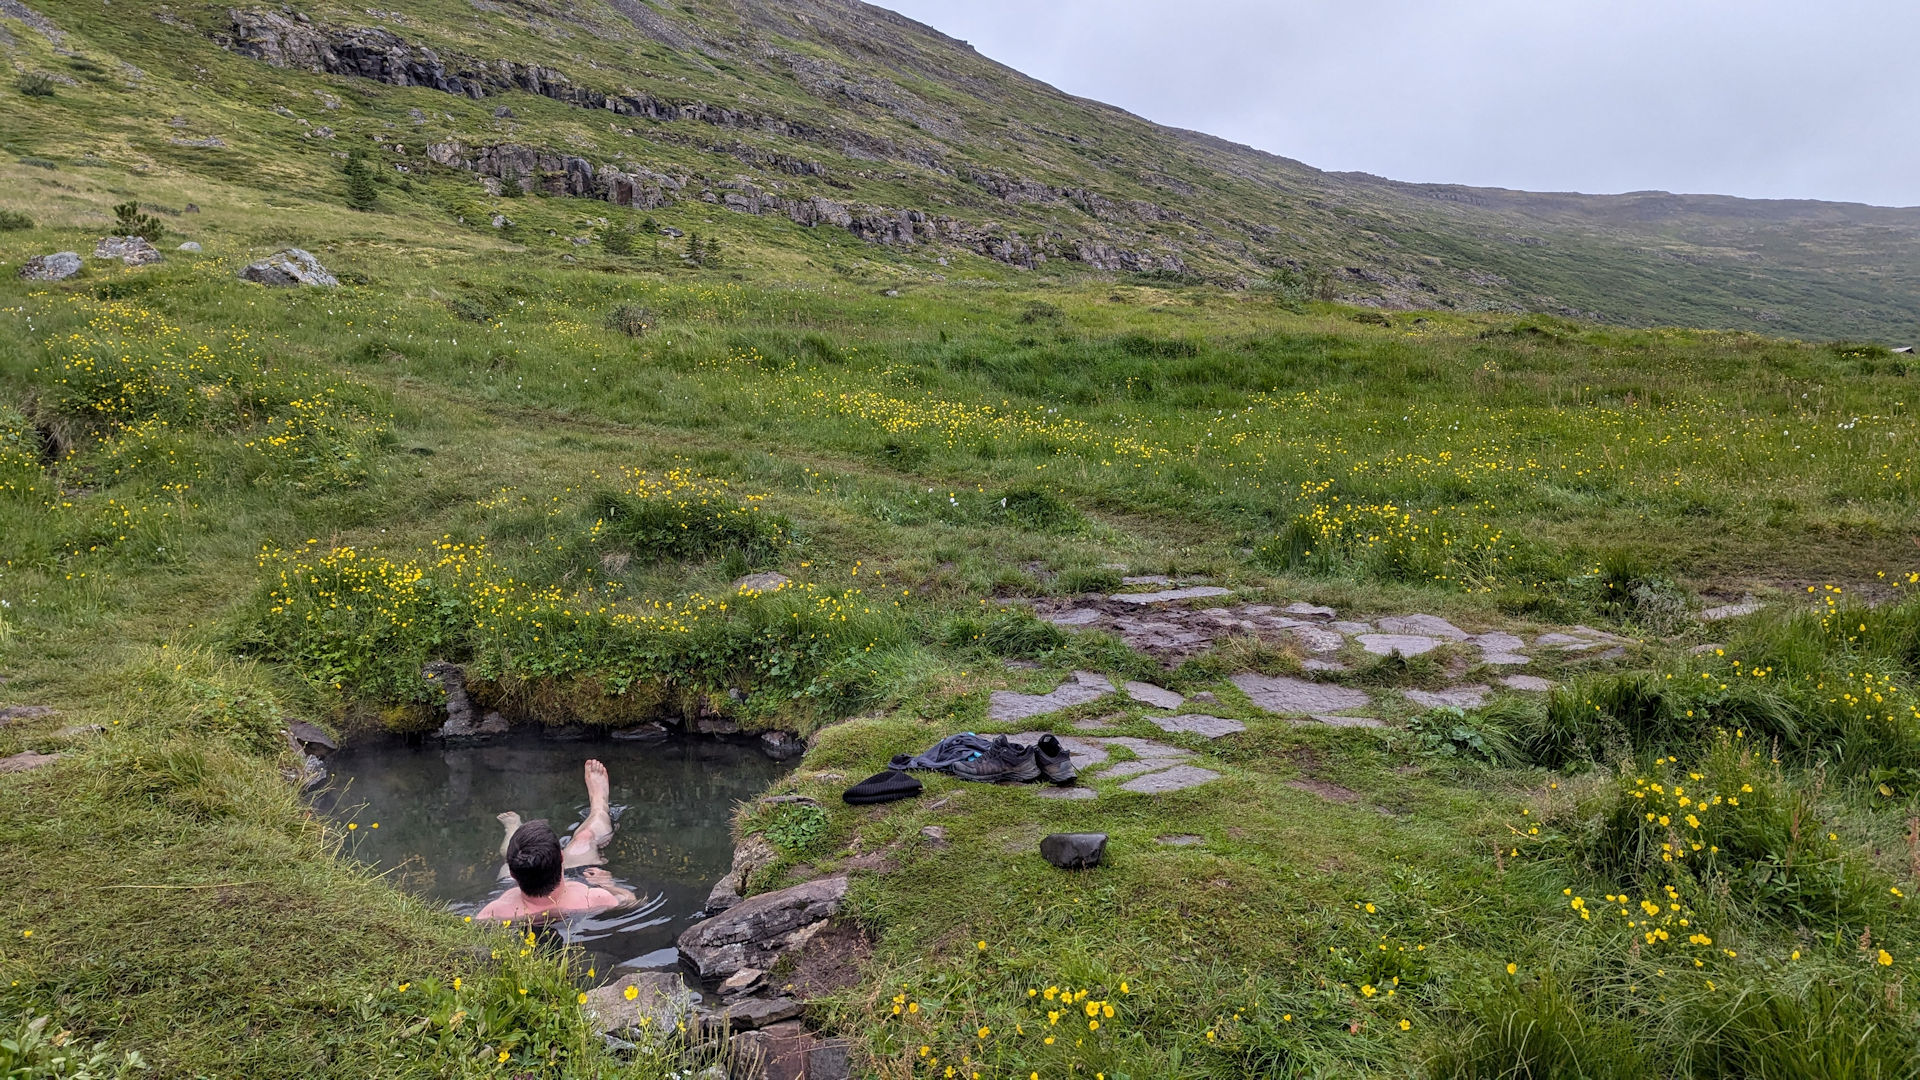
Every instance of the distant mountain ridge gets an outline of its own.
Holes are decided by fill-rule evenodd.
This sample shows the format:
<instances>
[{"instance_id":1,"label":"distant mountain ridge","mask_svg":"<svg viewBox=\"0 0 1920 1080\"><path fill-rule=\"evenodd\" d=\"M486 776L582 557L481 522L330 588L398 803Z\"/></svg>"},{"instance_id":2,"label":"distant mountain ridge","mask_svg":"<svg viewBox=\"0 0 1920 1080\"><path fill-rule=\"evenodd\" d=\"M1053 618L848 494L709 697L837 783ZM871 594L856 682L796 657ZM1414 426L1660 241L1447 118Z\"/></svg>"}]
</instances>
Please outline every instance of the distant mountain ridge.
<instances>
[{"instance_id":1,"label":"distant mountain ridge","mask_svg":"<svg viewBox=\"0 0 1920 1080\"><path fill-rule=\"evenodd\" d=\"M175 110L197 95L256 117L269 104L279 115L231 127L230 151L322 164L315 127L387 156L398 167L470 171L482 182L650 208L699 199L739 213L846 231L871 243L908 251L955 249L1023 268L1070 266L1242 286L1275 279L1318 295L1387 308L1457 308L1574 315L1627 324L1673 324L1903 343L1920 334L1920 210L1648 192L1598 196L1400 182L1364 174L1328 172L1212 136L1157 125L1114 107L1074 97L982 56L969 45L891 11L850 0L584 0L405 0L390 11L331 4L259 7L121 0L109 10L75 0L0 0L0 27L13 18L15 67L31 67L29 15L142 70L179 88L182 101L152 94L151 108ZM217 157L155 148L151 129L127 133L131 149L181 166L222 168ZM519 108L516 95L542 97L563 110ZM316 115L315 94L332 95L337 104Z\"/></svg>"}]
</instances>

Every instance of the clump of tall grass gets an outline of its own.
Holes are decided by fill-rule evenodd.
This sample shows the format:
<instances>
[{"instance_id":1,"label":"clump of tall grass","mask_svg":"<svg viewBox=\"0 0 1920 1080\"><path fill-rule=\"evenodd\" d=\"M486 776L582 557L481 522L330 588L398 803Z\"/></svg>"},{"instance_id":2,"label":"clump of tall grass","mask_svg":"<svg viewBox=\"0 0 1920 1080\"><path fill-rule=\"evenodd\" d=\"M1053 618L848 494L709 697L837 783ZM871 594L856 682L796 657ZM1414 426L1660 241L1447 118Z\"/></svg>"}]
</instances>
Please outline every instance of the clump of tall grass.
<instances>
[{"instance_id":1,"label":"clump of tall grass","mask_svg":"<svg viewBox=\"0 0 1920 1080\"><path fill-rule=\"evenodd\" d=\"M759 564L782 552L793 541L792 524L786 517L766 509L764 495L737 494L722 480L677 469L658 474L625 468L627 485L594 495L590 511L595 517L593 536L624 546L631 555L646 560L706 558L729 551L739 551L749 564Z\"/></svg>"}]
</instances>

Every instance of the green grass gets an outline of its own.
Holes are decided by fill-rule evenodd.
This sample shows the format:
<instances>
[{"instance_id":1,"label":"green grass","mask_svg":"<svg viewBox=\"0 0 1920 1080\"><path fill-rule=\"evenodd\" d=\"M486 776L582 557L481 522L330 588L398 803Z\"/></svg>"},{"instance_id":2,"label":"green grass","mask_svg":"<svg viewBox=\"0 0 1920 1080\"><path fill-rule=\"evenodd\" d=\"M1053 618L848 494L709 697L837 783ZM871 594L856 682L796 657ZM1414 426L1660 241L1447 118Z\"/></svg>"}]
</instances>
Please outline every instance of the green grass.
<instances>
[{"instance_id":1,"label":"green grass","mask_svg":"<svg viewBox=\"0 0 1920 1080\"><path fill-rule=\"evenodd\" d=\"M703 706L757 728L819 734L789 786L826 808L747 814L782 853L756 887L882 850L895 870L855 877L852 911L877 940L861 984L819 1005L808 1021L855 1036L879 1077L979 1067L983 1076L1903 1076L1920 1036L1901 986L1920 954L1910 820L1920 814L1919 617L1911 373L1878 348L1461 311L1388 316L1292 294L927 258L688 202L646 213L721 244L718 266L582 244L606 206L537 196L492 203L461 175L381 173L376 211L346 214L338 159L265 105L340 96L342 132L407 123L407 106L481 130L493 105L273 71L207 53L215 94L152 103L233 135L222 167L151 135L98 75L7 118L0 181L30 227L0 231L0 264L90 245L130 199L206 250L138 271L99 261L65 284L0 284L0 703L56 705L59 715L0 726L0 752L64 751L57 765L0 781L0 850L10 867L0 1006L181 1076L657 1075L686 1064L663 1047L623 1065L585 1037L567 959L473 931L355 866L351 834L310 817L286 779L285 719L320 719L349 734L435 721L424 661L463 662L483 703L521 718L612 725ZM1379 694L1381 731L1298 727L1258 712L1226 679L1238 670L1299 673L1299 655L1242 639L1167 671L1107 636L1061 631L1016 601L1105 591L1137 573L1202 576L1268 602L1317 601L1358 617L1432 610L1474 629L1542 630L1585 621L1644 639L1621 658L1541 655L1532 669L1563 683L1547 701L1504 693L1476 712L1421 711L1398 692L1490 676L1462 649L1369 662L1341 678ZM1200 693L1249 731L1214 743L1160 732L1137 706L1096 703L1043 724L1110 715L1116 732L1185 746L1223 779L1177 795L1068 802L934 778L919 801L855 810L835 798L847 780L984 719L990 689L1043 690L1083 668ZM1700 861L1659 859L1677 826L1635 818L1642 785L1698 774L1744 812L1703 823ZM314 251L344 282L335 290L269 291L234 279L244 261L289 242ZM1081 828L1111 833L1110 865L1063 875L1037 858L1041 834ZM604 135L555 102L513 99L515 112L556 139ZM199 40L156 22L149 78L166 88ZM1775 601L1770 613L1702 628L1694 610L1751 591ZM743 596L730 583L763 568L795 584ZM126 32L74 14L102 53ZM59 70L43 38L14 34L37 64ZM478 224L500 207L518 223L506 236Z\"/></svg>"}]
</instances>

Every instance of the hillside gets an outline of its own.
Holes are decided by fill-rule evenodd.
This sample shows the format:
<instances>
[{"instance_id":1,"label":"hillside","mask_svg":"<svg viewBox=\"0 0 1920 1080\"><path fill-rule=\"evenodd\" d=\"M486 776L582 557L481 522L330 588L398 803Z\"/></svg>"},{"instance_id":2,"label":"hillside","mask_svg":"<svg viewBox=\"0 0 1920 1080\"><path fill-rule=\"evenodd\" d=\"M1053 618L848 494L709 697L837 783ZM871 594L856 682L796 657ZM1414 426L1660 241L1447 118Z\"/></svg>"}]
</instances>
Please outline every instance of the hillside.
<instances>
[{"instance_id":1,"label":"hillside","mask_svg":"<svg viewBox=\"0 0 1920 1080\"><path fill-rule=\"evenodd\" d=\"M0 137L17 155L94 158L318 195L336 185L334 156L352 147L371 153L387 178L465 175L466 184L429 200L447 222L481 226L509 208L490 194L501 183L645 209L698 200L760 219L755 241L779 243L796 228L842 230L936 274L962 253L1048 274L1089 270L1280 287L1310 296L1383 307L1554 313L1628 325L1688 325L1903 344L1920 332L1920 210L1645 193L1603 197L1402 184L1362 175L1329 173L1201 134L1163 128L1111 107L1069 96L979 55L964 43L881 8L837 0L778 5L720 0L671 5L428 0L390 11L330 6L291 9L127 2L109 6L8 0L9 40L0 41L17 71L48 73L61 91L46 99L6 90ZM565 224L542 222L556 237L524 232L517 242L564 244Z\"/></svg>"}]
</instances>

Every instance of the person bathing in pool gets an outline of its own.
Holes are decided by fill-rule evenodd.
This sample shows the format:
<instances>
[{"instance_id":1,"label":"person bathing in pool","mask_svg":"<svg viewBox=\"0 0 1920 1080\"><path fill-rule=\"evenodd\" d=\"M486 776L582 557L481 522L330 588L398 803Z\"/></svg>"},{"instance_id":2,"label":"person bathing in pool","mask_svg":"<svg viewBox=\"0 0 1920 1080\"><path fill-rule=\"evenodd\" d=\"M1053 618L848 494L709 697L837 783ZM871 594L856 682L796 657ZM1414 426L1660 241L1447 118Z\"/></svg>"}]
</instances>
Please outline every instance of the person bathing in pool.
<instances>
[{"instance_id":1,"label":"person bathing in pool","mask_svg":"<svg viewBox=\"0 0 1920 1080\"><path fill-rule=\"evenodd\" d=\"M584 771L591 808L565 847L544 819L522 823L518 814L510 811L498 815L507 832L502 851L505 861L502 877L510 876L516 884L484 907L475 918L487 920L533 919L599 912L636 903L635 893L616 884L611 874L604 869L601 848L611 840L613 829L609 808L609 782L606 768L599 760L587 760ZM583 867L578 880L567 877L564 871Z\"/></svg>"}]
</instances>

